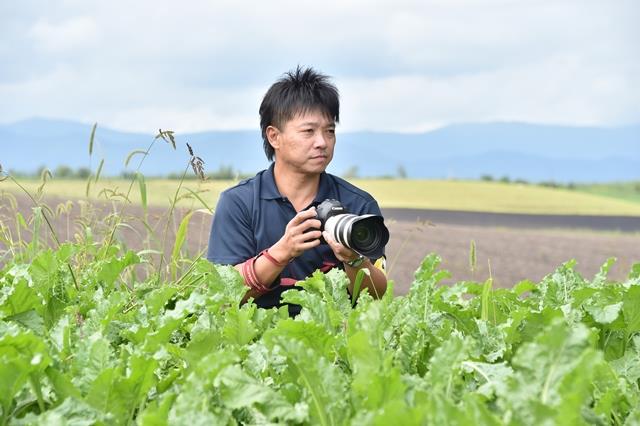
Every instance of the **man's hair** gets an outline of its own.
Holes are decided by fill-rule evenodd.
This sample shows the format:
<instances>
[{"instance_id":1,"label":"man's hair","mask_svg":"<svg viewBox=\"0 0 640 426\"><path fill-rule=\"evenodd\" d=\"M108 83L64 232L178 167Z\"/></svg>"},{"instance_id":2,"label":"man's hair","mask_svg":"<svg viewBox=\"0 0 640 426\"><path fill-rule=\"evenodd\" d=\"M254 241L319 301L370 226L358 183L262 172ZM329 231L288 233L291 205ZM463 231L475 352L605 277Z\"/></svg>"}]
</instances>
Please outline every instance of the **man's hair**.
<instances>
[{"instance_id":1,"label":"man's hair","mask_svg":"<svg viewBox=\"0 0 640 426\"><path fill-rule=\"evenodd\" d=\"M265 153L269 161L272 161L275 153L273 148L269 142L266 132L267 127L272 126L282 130L287 121L293 119L296 115L319 110L336 123L339 123L339 96L337 88L329 81L329 77L318 72L311 68L303 68L299 67L286 73L269 88L263 99L259 109L261 129Z\"/></svg>"}]
</instances>

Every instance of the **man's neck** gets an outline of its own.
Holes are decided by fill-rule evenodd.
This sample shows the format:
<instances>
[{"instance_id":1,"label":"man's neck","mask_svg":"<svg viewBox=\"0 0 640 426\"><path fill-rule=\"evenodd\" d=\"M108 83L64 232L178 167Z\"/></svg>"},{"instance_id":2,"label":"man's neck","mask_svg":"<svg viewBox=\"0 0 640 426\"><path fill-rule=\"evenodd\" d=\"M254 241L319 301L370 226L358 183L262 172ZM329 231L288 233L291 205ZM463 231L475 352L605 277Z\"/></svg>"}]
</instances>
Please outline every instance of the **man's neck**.
<instances>
[{"instance_id":1,"label":"man's neck","mask_svg":"<svg viewBox=\"0 0 640 426\"><path fill-rule=\"evenodd\" d=\"M274 166L274 177L276 185L280 194L288 199L297 211L304 209L314 200L319 188L320 174L308 174L296 172L282 167L277 161Z\"/></svg>"}]
</instances>

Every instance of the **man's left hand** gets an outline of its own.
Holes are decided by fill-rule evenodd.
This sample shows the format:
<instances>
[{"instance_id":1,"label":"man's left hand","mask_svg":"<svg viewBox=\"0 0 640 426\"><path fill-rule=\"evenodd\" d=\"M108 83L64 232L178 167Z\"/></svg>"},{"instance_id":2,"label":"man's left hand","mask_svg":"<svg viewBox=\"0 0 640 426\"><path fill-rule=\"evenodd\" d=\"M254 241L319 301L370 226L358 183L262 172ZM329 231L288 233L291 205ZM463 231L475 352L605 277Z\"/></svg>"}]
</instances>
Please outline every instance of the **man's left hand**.
<instances>
[{"instance_id":1,"label":"man's left hand","mask_svg":"<svg viewBox=\"0 0 640 426\"><path fill-rule=\"evenodd\" d=\"M334 253L337 259L342 262L350 262L356 260L359 256L359 254L343 245L335 241L327 231L323 231L323 236L325 240L329 245Z\"/></svg>"}]
</instances>

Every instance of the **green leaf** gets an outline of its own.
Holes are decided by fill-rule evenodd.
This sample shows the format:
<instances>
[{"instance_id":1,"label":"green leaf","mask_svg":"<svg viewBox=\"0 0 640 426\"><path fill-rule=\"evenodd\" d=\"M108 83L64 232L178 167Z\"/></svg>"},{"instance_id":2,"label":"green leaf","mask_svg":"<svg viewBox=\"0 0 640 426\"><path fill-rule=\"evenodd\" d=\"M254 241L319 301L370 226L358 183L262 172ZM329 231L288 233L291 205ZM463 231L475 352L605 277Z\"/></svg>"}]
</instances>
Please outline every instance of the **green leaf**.
<instances>
[{"instance_id":1,"label":"green leaf","mask_svg":"<svg viewBox=\"0 0 640 426\"><path fill-rule=\"evenodd\" d=\"M529 280L523 280L516 284L513 289L514 293L520 296L525 293L533 290L536 288L536 284L533 282Z\"/></svg>"},{"instance_id":2,"label":"green leaf","mask_svg":"<svg viewBox=\"0 0 640 426\"><path fill-rule=\"evenodd\" d=\"M570 328L561 319L557 319L531 342L523 344L516 353L512 361L514 374L509 381L508 391L504 398L516 415L515 422L520 423L556 422L565 413L562 406L573 409L589 401L589 379L583 380L579 374L586 375L588 369L601 362L602 354L593 349L595 335L581 323ZM575 392L570 390L572 381L576 382Z\"/></svg>"},{"instance_id":3,"label":"green leaf","mask_svg":"<svg viewBox=\"0 0 640 426\"><path fill-rule=\"evenodd\" d=\"M241 308L235 306L229 309L226 313L222 333L225 338L227 344L237 345L242 347L250 343L257 336L257 329L253 322L253 316L257 308L256 305L251 304L251 305L246 304Z\"/></svg>"},{"instance_id":4,"label":"green leaf","mask_svg":"<svg viewBox=\"0 0 640 426\"><path fill-rule=\"evenodd\" d=\"M462 378L460 373L462 369L462 362L468 359L467 346L464 340L459 336L454 334L438 348L434 352L433 356L429 362L429 369L426 378L433 390L439 392L448 397L451 397L460 390L459 388L462 384Z\"/></svg>"},{"instance_id":5,"label":"green leaf","mask_svg":"<svg viewBox=\"0 0 640 426\"><path fill-rule=\"evenodd\" d=\"M298 423L307 420L307 411L299 407L295 407L287 402L285 398L270 387L245 373L239 365L233 365L226 368L218 375L214 381L215 385L220 387L220 393L223 404L232 409L251 408L271 420L278 420Z\"/></svg>"},{"instance_id":6,"label":"green leaf","mask_svg":"<svg viewBox=\"0 0 640 426\"><path fill-rule=\"evenodd\" d=\"M596 274L592 283L593 286L600 286L606 283L607 277L611 267L614 265L617 259L612 257L607 259L607 260L601 267L598 273Z\"/></svg>"},{"instance_id":7,"label":"green leaf","mask_svg":"<svg viewBox=\"0 0 640 426\"><path fill-rule=\"evenodd\" d=\"M638 263L634 263L631 268L628 277L629 280L635 280L640 279L640 262Z\"/></svg>"},{"instance_id":8,"label":"green leaf","mask_svg":"<svg viewBox=\"0 0 640 426\"><path fill-rule=\"evenodd\" d=\"M82 397L80 392L73 384L72 380L60 370L49 366L45 372L59 400L63 400L69 397L80 399Z\"/></svg>"},{"instance_id":9,"label":"green leaf","mask_svg":"<svg viewBox=\"0 0 640 426\"><path fill-rule=\"evenodd\" d=\"M154 371L157 365L157 361L139 355L135 355L130 358L125 375L120 368L108 368L102 371L93 384L85 400L92 406L101 412L113 415L116 423L124 423L129 421L133 418L136 409L146 401L147 394L156 381Z\"/></svg>"},{"instance_id":10,"label":"green leaf","mask_svg":"<svg viewBox=\"0 0 640 426\"><path fill-rule=\"evenodd\" d=\"M23 331L17 325L0 322L0 402L3 407L3 416L6 418L15 397L25 383L29 382L37 397L38 404L41 410L45 408L42 394L41 383L44 370L52 363L45 342L30 331Z\"/></svg>"},{"instance_id":11,"label":"green leaf","mask_svg":"<svg viewBox=\"0 0 640 426\"><path fill-rule=\"evenodd\" d=\"M601 306L603 305L594 305L586 306L586 311L593 317L595 321L601 324L608 324L613 322L617 319L622 308L623 302L620 302L612 304Z\"/></svg>"},{"instance_id":12,"label":"green leaf","mask_svg":"<svg viewBox=\"0 0 640 426\"><path fill-rule=\"evenodd\" d=\"M505 362L495 364L471 361L463 361L461 365L465 372L472 373L478 386L476 392L484 396L489 400L495 397L501 397L507 394L508 390L508 384L510 379L513 375L513 369Z\"/></svg>"},{"instance_id":13,"label":"green leaf","mask_svg":"<svg viewBox=\"0 0 640 426\"><path fill-rule=\"evenodd\" d=\"M120 257L121 258L113 257L97 264L98 267L96 275L96 279L103 282L108 288L112 287L116 280L124 270L126 268L132 265L140 263L140 258L132 251L127 251L124 256Z\"/></svg>"},{"instance_id":14,"label":"green leaf","mask_svg":"<svg viewBox=\"0 0 640 426\"><path fill-rule=\"evenodd\" d=\"M75 351L75 356L71 368L74 385L84 392L88 391L96 379L101 375L104 370L115 367L116 361L109 341L99 333L95 333L78 342Z\"/></svg>"},{"instance_id":15,"label":"green leaf","mask_svg":"<svg viewBox=\"0 0 640 426\"><path fill-rule=\"evenodd\" d=\"M363 268L363 269L358 270L355 280L352 297L351 300L352 306L355 305L355 304L360 293L360 291L363 279L364 279L365 273L369 276L370 276L370 271L369 273L368 269Z\"/></svg>"},{"instance_id":16,"label":"green leaf","mask_svg":"<svg viewBox=\"0 0 640 426\"><path fill-rule=\"evenodd\" d=\"M616 372L619 376L624 378L632 385L637 384L640 379L640 336L635 336L633 340L633 346L627 349L621 358L611 361L610 365Z\"/></svg>"},{"instance_id":17,"label":"green leaf","mask_svg":"<svg viewBox=\"0 0 640 426\"><path fill-rule=\"evenodd\" d=\"M272 350L285 356L288 366L277 379L281 385L291 384L297 387L300 391L304 402L308 403L310 420L311 424L334 425L341 423L341 419L348 418L351 414L345 396L347 392L346 378L343 372L336 366L330 363L323 357L299 341L276 335L270 335L267 344Z\"/></svg>"},{"instance_id":18,"label":"green leaf","mask_svg":"<svg viewBox=\"0 0 640 426\"><path fill-rule=\"evenodd\" d=\"M640 332L640 285L634 285L629 288L624 296L622 310L625 321L627 334L630 334Z\"/></svg>"},{"instance_id":19,"label":"green leaf","mask_svg":"<svg viewBox=\"0 0 640 426\"><path fill-rule=\"evenodd\" d=\"M42 309L43 302L39 293L25 280L21 279L12 286L0 287L0 315L5 318L17 315L31 310Z\"/></svg>"},{"instance_id":20,"label":"green leaf","mask_svg":"<svg viewBox=\"0 0 640 426\"><path fill-rule=\"evenodd\" d=\"M17 357L11 357L7 355L0 355L0 403L2 407L4 417L8 417L14 399L17 395L20 389L26 384L29 377L29 369L25 361Z\"/></svg>"},{"instance_id":21,"label":"green leaf","mask_svg":"<svg viewBox=\"0 0 640 426\"><path fill-rule=\"evenodd\" d=\"M13 321L20 324L24 327L33 331L38 335L44 335L46 331L43 318L34 310L27 310L19 313L5 318L6 321Z\"/></svg>"},{"instance_id":22,"label":"green leaf","mask_svg":"<svg viewBox=\"0 0 640 426\"><path fill-rule=\"evenodd\" d=\"M112 418L101 413L87 404L80 398L67 398L59 405L37 416L31 413L24 417L21 422L16 422L16 424L34 425L35 424L44 426L47 425L88 426L99 424L111 424Z\"/></svg>"},{"instance_id":23,"label":"green leaf","mask_svg":"<svg viewBox=\"0 0 640 426\"><path fill-rule=\"evenodd\" d=\"M186 234L188 229L189 222L193 214L193 211L189 211L183 218L180 223L178 230L176 234L175 241L172 251L171 258L171 274L174 280L176 279L177 275L177 271L178 261L180 256L180 252L186 238Z\"/></svg>"},{"instance_id":24,"label":"green leaf","mask_svg":"<svg viewBox=\"0 0 640 426\"><path fill-rule=\"evenodd\" d=\"M394 401L404 401L406 388L401 379L401 372L397 367L393 366L390 354L386 356L380 349L373 346L365 332L361 331L349 337L348 345L349 361L353 371L352 394L357 412L364 408L374 411Z\"/></svg>"}]
</instances>

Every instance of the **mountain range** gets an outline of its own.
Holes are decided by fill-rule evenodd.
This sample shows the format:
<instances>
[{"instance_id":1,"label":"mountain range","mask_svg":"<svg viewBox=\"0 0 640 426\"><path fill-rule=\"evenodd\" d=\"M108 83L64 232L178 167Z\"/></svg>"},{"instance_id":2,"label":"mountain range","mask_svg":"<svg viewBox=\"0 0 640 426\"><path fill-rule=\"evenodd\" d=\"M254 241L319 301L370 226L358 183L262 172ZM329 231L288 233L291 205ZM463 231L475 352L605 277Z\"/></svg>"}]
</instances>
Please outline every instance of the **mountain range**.
<instances>
[{"instance_id":1,"label":"mountain range","mask_svg":"<svg viewBox=\"0 0 640 426\"><path fill-rule=\"evenodd\" d=\"M328 170L334 174L367 177L392 176L400 175L412 178L477 179L484 175L532 181L594 182L640 180L640 125L613 127L577 127L506 122L456 124L421 133L366 132L338 132L338 140L333 161ZM43 165L52 170L63 164L72 168L95 167L104 158L103 174L114 176L136 167L140 157L134 158L126 169L124 162L130 152L137 149L146 149L153 140L154 134L125 132L98 126L94 137L93 154L89 157L89 141L92 125L72 121L35 118L8 124L0 124L0 164L6 170L32 172ZM161 140L156 143L141 169L146 176L160 176L183 171L189 159L185 141L191 145L195 153L205 161L205 171L214 171L225 165L245 174L251 174L268 166L259 131L238 130L175 134L177 151Z\"/></svg>"}]
</instances>

